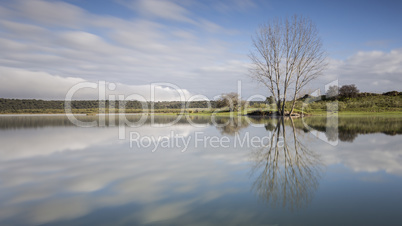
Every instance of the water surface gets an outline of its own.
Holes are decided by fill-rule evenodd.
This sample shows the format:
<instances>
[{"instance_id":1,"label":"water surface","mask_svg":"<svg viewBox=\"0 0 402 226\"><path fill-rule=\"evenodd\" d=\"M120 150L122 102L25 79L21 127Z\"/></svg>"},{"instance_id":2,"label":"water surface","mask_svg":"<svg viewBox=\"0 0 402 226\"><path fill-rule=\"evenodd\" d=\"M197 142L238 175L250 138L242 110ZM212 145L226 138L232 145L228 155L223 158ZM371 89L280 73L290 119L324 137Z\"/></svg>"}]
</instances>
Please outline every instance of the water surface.
<instances>
[{"instance_id":1,"label":"water surface","mask_svg":"<svg viewBox=\"0 0 402 226\"><path fill-rule=\"evenodd\" d=\"M402 220L402 150L401 145L402 117L359 117L288 119L275 119L217 118L193 116L188 120L184 118L173 125L165 126L175 120L177 116L156 116L153 121L149 118L141 127L124 127L125 139L119 139L119 128L114 120L106 120L105 126L100 126L84 128L73 124L64 116L0 116L0 225L214 225L399 225ZM79 116L82 121L97 120L95 116ZM137 121L140 116L129 116L130 121Z\"/></svg>"}]
</instances>

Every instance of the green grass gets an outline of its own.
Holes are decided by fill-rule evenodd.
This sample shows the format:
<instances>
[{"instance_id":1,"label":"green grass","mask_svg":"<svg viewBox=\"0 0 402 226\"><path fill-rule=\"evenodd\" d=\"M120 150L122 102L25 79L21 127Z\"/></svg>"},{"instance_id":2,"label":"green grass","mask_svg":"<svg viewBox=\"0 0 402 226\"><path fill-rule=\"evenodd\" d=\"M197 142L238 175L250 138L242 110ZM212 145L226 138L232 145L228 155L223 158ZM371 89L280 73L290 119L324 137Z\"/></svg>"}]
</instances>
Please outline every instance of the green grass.
<instances>
[{"instance_id":1,"label":"green grass","mask_svg":"<svg viewBox=\"0 0 402 226\"><path fill-rule=\"evenodd\" d=\"M377 95L375 96L364 96L353 98L341 98L338 100L321 100L312 102L303 108L303 101L297 101L294 111L296 113L301 113L303 109L303 114L319 116L322 115L327 115L327 105L336 101L338 104L338 115L398 115L402 114L402 95L394 96ZM215 109L195 108L185 109L185 114L196 115L209 115L214 114L220 116L229 116L232 114L235 116L246 114L246 112L237 112L231 113L226 109ZM63 114L65 113L64 109L8 109L0 112L0 114ZM176 109L167 108L163 109L155 109L152 113L157 114L176 115L181 113L181 109ZM99 108L87 108L85 109L72 109L72 112L76 114L95 114L99 113ZM257 110L265 111L269 110L272 111L276 109L248 107L248 113ZM141 109L131 109L125 109L124 113L146 113ZM105 109L104 112L108 113L110 111L115 113L119 113L119 109ZM289 111L291 107L291 102L286 102L286 111Z\"/></svg>"}]
</instances>

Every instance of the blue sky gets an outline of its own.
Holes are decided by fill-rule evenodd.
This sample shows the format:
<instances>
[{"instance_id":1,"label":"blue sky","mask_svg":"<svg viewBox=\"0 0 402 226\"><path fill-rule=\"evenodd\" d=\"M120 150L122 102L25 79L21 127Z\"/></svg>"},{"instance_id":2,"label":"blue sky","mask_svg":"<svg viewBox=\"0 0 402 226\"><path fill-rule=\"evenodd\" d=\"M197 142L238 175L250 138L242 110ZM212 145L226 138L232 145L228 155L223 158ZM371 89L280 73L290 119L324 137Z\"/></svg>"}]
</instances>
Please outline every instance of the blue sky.
<instances>
[{"instance_id":1,"label":"blue sky","mask_svg":"<svg viewBox=\"0 0 402 226\"><path fill-rule=\"evenodd\" d=\"M247 77L250 61L247 56L251 48L251 37L259 25L273 18L290 16L297 14L309 17L316 23L328 54L330 64L324 75L308 86L306 92L321 88L326 84L338 78L340 85L355 83L361 91L380 92L399 89L402 81L402 32L400 28L402 3L398 1L269 1L247 0L220 1L170 0L102 0L98 1L72 0L59 1L51 0L19 0L15 1L0 1L0 97L19 98L63 99L70 87L80 82L96 82L100 80L116 84L116 91L111 93L128 95L135 92L149 99L150 84L154 82L173 83L187 95L201 94L211 98L216 95L237 90L238 81L242 81L242 93L246 97L256 94L268 95L266 90ZM176 92L171 89L157 86L158 100L171 100L177 98ZM75 97L87 99L95 98L93 90L81 90Z\"/></svg>"}]
</instances>

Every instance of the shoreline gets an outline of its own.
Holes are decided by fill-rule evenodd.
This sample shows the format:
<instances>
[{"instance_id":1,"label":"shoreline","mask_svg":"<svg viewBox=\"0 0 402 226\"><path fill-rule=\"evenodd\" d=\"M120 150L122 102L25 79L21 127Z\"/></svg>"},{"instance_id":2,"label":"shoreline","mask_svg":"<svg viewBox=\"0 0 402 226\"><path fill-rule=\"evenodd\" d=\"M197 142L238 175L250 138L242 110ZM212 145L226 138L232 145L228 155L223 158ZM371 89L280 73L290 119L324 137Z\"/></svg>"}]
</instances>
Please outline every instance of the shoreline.
<instances>
[{"instance_id":1,"label":"shoreline","mask_svg":"<svg viewBox=\"0 0 402 226\"><path fill-rule=\"evenodd\" d=\"M125 113L97 113L93 112L89 113L85 112L73 112L73 115L87 116L108 115L141 115L145 114L162 115L178 115L201 116L210 116L214 115L219 116L231 116L232 113L235 116L252 116L242 112L243 113L235 112L231 113L229 112L219 112L215 113L211 112L204 112L190 113L186 112L182 114L174 112L154 112L142 113L138 112L132 113L131 112ZM329 113L321 111L319 112L311 112L305 113L303 117L336 115L341 116L346 116L363 115L368 116L372 115L374 116L383 115L402 116L402 111L382 111L378 112L356 111L341 111L334 114ZM50 113L42 112L35 112L13 113L0 113L0 116L28 116L32 115L37 116L65 116L67 113L58 113L48 112Z\"/></svg>"}]
</instances>

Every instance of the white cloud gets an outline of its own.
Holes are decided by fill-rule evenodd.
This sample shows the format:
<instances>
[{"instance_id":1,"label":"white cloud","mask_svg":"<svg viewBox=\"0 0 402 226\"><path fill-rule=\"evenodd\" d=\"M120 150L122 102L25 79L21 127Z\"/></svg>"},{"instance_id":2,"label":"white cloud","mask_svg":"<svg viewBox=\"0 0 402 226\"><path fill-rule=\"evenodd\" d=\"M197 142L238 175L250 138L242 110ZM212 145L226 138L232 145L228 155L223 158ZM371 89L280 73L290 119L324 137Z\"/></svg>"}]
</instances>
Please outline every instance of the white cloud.
<instances>
[{"instance_id":1,"label":"white cloud","mask_svg":"<svg viewBox=\"0 0 402 226\"><path fill-rule=\"evenodd\" d=\"M2 75L0 78L0 96L6 98L26 98L28 95L30 98L43 99L51 99L64 100L68 91L74 86L80 83L91 82L81 78L71 77L64 77L54 75L44 72L37 72L7 67L0 67L0 74ZM155 94L155 100L160 101L180 100L182 94L185 99L188 99L192 95L188 90L178 88L173 84L159 84L155 83L147 85L127 85L119 83L115 83L116 89L111 91L106 84L106 98L109 95L115 95L117 100L117 95L123 95L127 97L133 94L142 96L137 100L151 100L151 88ZM84 88L79 90L74 94L73 99L100 99L98 89ZM98 81L93 83L99 85Z\"/></svg>"},{"instance_id":2,"label":"white cloud","mask_svg":"<svg viewBox=\"0 0 402 226\"><path fill-rule=\"evenodd\" d=\"M43 35L45 29L41 27L29 24L20 23L16 22L3 20L4 21L0 21L1 25L6 29L10 30L11 31L10 34L17 35L35 35L40 34L38 35Z\"/></svg>"},{"instance_id":3,"label":"white cloud","mask_svg":"<svg viewBox=\"0 0 402 226\"><path fill-rule=\"evenodd\" d=\"M221 0L216 1L217 0L213 1L214 7L216 9L221 12L228 13L235 11L243 11L252 8L254 8L258 5L252 0L233 0L229 1Z\"/></svg>"},{"instance_id":4,"label":"white cloud","mask_svg":"<svg viewBox=\"0 0 402 226\"><path fill-rule=\"evenodd\" d=\"M0 74L2 75L0 78L0 94L2 97L11 98L13 97L18 98L23 98L28 96L34 98L53 99L64 99L67 92L72 86L78 83L86 81L84 79L68 77L66 78L58 76L54 76L45 72L36 72L13 68L5 67L0 67Z\"/></svg>"},{"instance_id":5,"label":"white cloud","mask_svg":"<svg viewBox=\"0 0 402 226\"><path fill-rule=\"evenodd\" d=\"M48 87L36 81L25 82L5 79L11 76L2 73L4 87L19 87L8 93L2 90L2 97L27 98L62 98L61 91L73 85L71 78L77 78L88 81L104 80L120 84L125 87L146 87L152 82L170 82L194 94L203 94L211 97L226 92L236 91L238 79L243 81L243 96L250 96L257 93L267 95L267 91L250 80L247 76L247 66L249 61L245 53L240 53L234 49L247 49L248 42L231 41L234 35L244 37L249 35L228 29L214 22L196 15L192 9L206 7L205 3L195 2L159 1L123 1L124 4L133 7L135 14L130 20L109 16L96 15L74 5L65 2L36 0L9 2L0 9L4 14L0 14L0 28L5 31L0 34L0 65L4 68L14 68L29 72L35 72L42 83L46 83L49 77ZM388 53L380 52L361 52L343 61L331 61L332 64L325 77L310 85L315 89L330 81L339 78L341 84L355 83L361 91L384 91L398 88L401 76L401 50L394 50ZM235 1L227 10L255 7L253 1ZM59 85L55 90L60 94L54 95L47 91ZM51 78L45 74L59 77ZM223 2L217 2L216 6ZM20 84L8 84L12 82Z\"/></svg>"},{"instance_id":6,"label":"white cloud","mask_svg":"<svg viewBox=\"0 0 402 226\"><path fill-rule=\"evenodd\" d=\"M400 91L400 85L402 82L402 49L395 49L389 52L377 51L361 51L348 58L345 60L333 60L330 62L330 66L326 73L326 77L327 81L333 80L338 78L340 85L351 84L356 84L360 91L371 92L383 92L392 90L396 90Z\"/></svg>"},{"instance_id":7,"label":"white cloud","mask_svg":"<svg viewBox=\"0 0 402 226\"><path fill-rule=\"evenodd\" d=\"M176 2L172 1L156 0L141 0L139 1L133 1L129 6L134 10L146 16L155 16L164 19L174 20L184 22L190 23L194 23L196 22L189 18L190 12Z\"/></svg>"},{"instance_id":8,"label":"white cloud","mask_svg":"<svg viewBox=\"0 0 402 226\"><path fill-rule=\"evenodd\" d=\"M51 1L33 0L27 1L21 0L17 0L15 4L10 4L15 10L16 14L14 15L18 16L47 25L56 26L62 25L71 28L76 28L81 27L82 22L86 17L86 11L76 6L60 1Z\"/></svg>"},{"instance_id":9,"label":"white cloud","mask_svg":"<svg viewBox=\"0 0 402 226\"><path fill-rule=\"evenodd\" d=\"M125 20L115 17L94 15L76 6L64 2L42 1L36 0L32 3L27 3L23 1L8 4L8 8L13 12L14 17L3 15L0 21L0 26L8 32L0 35L0 66L36 72L41 83L46 83L47 74L59 76L57 84L61 85L57 90L65 90L73 85L69 79L63 84L63 78L80 78L86 81L104 80L130 86L148 86L152 82L171 82L194 93L206 94L211 97L218 94L236 90L237 79L248 79L244 74L245 68L239 67L239 71L228 70L224 72L225 67L232 67L233 62L242 62L246 56L231 53L231 44L220 40L216 35L228 35L227 31L216 24L202 18L193 18L198 22L183 28L175 24L167 25L159 21L153 21L146 17ZM41 85L36 82L30 84L17 82L20 93L16 89L2 97L27 98L60 98L64 95L45 96L49 87L56 87L55 79L50 79L48 86ZM163 1L172 6L161 16L166 17L177 13L183 16L191 15L184 7L175 2ZM65 8L66 12L42 15L44 10L59 12ZM159 4L159 2L145 2L141 8L147 8L151 4ZM218 72L212 70L204 71L209 67L219 67L223 69ZM38 90L44 90L43 95L38 95ZM200 27L208 32L200 31ZM10 76L3 73L4 78ZM30 7L31 12L26 11ZM9 87L18 86L14 84Z\"/></svg>"}]
</instances>

